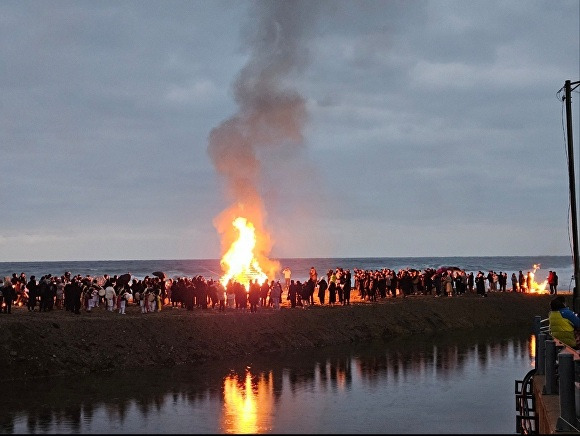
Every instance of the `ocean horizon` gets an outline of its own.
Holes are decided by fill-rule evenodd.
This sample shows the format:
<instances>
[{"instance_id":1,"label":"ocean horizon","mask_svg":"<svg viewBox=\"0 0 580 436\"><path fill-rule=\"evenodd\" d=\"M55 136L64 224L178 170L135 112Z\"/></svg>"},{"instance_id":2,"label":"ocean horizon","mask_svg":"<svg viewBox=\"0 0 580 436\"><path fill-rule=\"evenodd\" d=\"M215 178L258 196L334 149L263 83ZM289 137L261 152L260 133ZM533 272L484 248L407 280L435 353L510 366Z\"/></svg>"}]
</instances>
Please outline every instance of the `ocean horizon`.
<instances>
[{"instance_id":1,"label":"ocean horizon","mask_svg":"<svg viewBox=\"0 0 580 436\"><path fill-rule=\"evenodd\" d=\"M348 257L274 258L270 259L280 262L281 269L288 266L291 270L293 279L304 280L308 278L310 267L314 266L320 275L331 269L339 267L352 270L356 268L374 270L386 268L397 270L412 268L421 271L428 268L438 268L444 266L456 266L468 272L488 271L507 272L509 277L513 273L533 271L536 265L535 280L541 282L546 279L549 271L556 271L559 277L559 290L573 289L574 264L572 255L560 256L468 256L398 257ZM221 268L219 259L153 259L149 260L90 260L68 261L34 261L0 262L0 273L2 277L24 272L29 279L33 274L38 279L44 275L49 274L60 276L66 272L97 277L105 274L114 275L129 273L135 278L141 279L155 271L164 271L170 278L201 275L207 278L219 279L224 273ZM280 270L274 279L284 278Z\"/></svg>"}]
</instances>

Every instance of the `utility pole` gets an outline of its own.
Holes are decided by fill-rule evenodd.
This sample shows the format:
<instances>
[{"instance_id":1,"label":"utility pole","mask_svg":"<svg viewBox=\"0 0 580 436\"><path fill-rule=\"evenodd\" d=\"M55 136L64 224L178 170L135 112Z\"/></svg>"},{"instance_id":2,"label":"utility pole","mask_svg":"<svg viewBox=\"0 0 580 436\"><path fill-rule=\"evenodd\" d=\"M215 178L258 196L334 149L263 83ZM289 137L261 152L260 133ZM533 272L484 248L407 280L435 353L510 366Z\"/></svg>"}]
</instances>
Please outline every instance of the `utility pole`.
<instances>
[{"instance_id":1,"label":"utility pole","mask_svg":"<svg viewBox=\"0 0 580 436\"><path fill-rule=\"evenodd\" d=\"M565 91L565 96L567 135L568 167L571 214L572 236L574 271L573 306L573 311L580 314L580 263L578 243L578 218L576 206L575 175L574 166L572 116L571 91L580 85L580 81L574 82L566 80L564 85Z\"/></svg>"}]
</instances>

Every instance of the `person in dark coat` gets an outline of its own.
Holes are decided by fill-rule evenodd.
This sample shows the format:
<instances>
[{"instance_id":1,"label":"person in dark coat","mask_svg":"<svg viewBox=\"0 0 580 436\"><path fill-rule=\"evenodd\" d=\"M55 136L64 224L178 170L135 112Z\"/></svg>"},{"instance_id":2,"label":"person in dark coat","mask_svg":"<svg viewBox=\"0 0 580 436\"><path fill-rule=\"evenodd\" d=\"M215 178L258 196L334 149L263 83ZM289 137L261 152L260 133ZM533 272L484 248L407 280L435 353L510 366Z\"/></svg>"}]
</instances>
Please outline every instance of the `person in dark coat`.
<instances>
[{"instance_id":1,"label":"person in dark coat","mask_svg":"<svg viewBox=\"0 0 580 436\"><path fill-rule=\"evenodd\" d=\"M398 275L393 272L391 275L392 275L391 280L391 296L394 298L396 298L397 294L397 290L399 285Z\"/></svg>"},{"instance_id":2,"label":"person in dark coat","mask_svg":"<svg viewBox=\"0 0 580 436\"><path fill-rule=\"evenodd\" d=\"M240 309L244 311L246 310L247 306L247 294L246 289L244 285L237 281L235 281L235 301L236 309Z\"/></svg>"},{"instance_id":3,"label":"person in dark coat","mask_svg":"<svg viewBox=\"0 0 580 436\"><path fill-rule=\"evenodd\" d=\"M429 269L425 272L424 277L424 285L425 291L424 291L426 295L431 295L432 293L433 282L432 281L433 271Z\"/></svg>"},{"instance_id":4,"label":"person in dark coat","mask_svg":"<svg viewBox=\"0 0 580 436\"><path fill-rule=\"evenodd\" d=\"M329 304L331 304L331 305L336 303L336 282L334 281L330 281L328 288L329 294Z\"/></svg>"},{"instance_id":5,"label":"person in dark coat","mask_svg":"<svg viewBox=\"0 0 580 436\"><path fill-rule=\"evenodd\" d=\"M516 293L517 291L518 293L518 278L514 271L511 276L512 286L512 292Z\"/></svg>"},{"instance_id":6,"label":"person in dark coat","mask_svg":"<svg viewBox=\"0 0 580 436\"><path fill-rule=\"evenodd\" d=\"M257 312L257 307L260 302L261 296L261 287L259 284L257 279L255 279L254 282L250 283L249 288L248 298L250 306L250 313Z\"/></svg>"},{"instance_id":7,"label":"person in dark coat","mask_svg":"<svg viewBox=\"0 0 580 436\"><path fill-rule=\"evenodd\" d=\"M314 293L316 289L317 283L317 279L315 280L309 279L309 282L311 282L311 285L309 285L309 303L310 305L314 305Z\"/></svg>"},{"instance_id":8,"label":"person in dark coat","mask_svg":"<svg viewBox=\"0 0 580 436\"><path fill-rule=\"evenodd\" d=\"M407 272L403 270L401 275L399 279L400 288L402 292L403 297L405 297L405 298L411 294L412 286L412 281L410 276Z\"/></svg>"},{"instance_id":9,"label":"person in dark coat","mask_svg":"<svg viewBox=\"0 0 580 436\"><path fill-rule=\"evenodd\" d=\"M267 279L266 278L260 287L260 305L265 308L268 304L268 298L270 290L270 287Z\"/></svg>"},{"instance_id":10,"label":"person in dark coat","mask_svg":"<svg viewBox=\"0 0 580 436\"><path fill-rule=\"evenodd\" d=\"M328 285L324 277L322 277L318 283L318 297L320 305L324 305L325 301L325 294L328 287Z\"/></svg>"},{"instance_id":11,"label":"person in dark coat","mask_svg":"<svg viewBox=\"0 0 580 436\"><path fill-rule=\"evenodd\" d=\"M73 289L72 278L71 281L67 282L64 289L64 302L65 310L68 311L73 311Z\"/></svg>"},{"instance_id":12,"label":"person in dark coat","mask_svg":"<svg viewBox=\"0 0 580 436\"><path fill-rule=\"evenodd\" d=\"M287 297L290 301L291 307L294 308L296 307L297 297L298 293L298 289L297 284L293 281L295 280L291 280L288 292L288 297Z\"/></svg>"},{"instance_id":13,"label":"person in dark coat","mask_svg":"<svg viewBox=\"0 0 580 436\"><path fill-rule=\"evenodd\" d=\"M8 314L12 313L11 312L12 303L15 297L15 293L14 286L9 276L5 277L2 289L2 293L4 305L3 312Z\"/></svg>"},{"instance_id":14,"label":"person in dark coat","mask_svg":"<svg viewBox=\"0 0 580 436\"><path fill-rule=\"evenodd\" d=\"M377 287L380 298L382 299L386 298L387 292L387 284L385 275L383 272L379 272L377 280ZM347 269L347 274L350 275L350 273ZM350 301L350 296L349 299Z\"/></svg>"},{"instance_id":15,"label":"person in dark coat","mask_svg":"<svg viewBox=\"0 0 580 436\"><path fill-rule=\"evenodd\" d=\"M484 272L479 271L475 279L476 290L477 294L483 297L487 297L485 285L486 276L482 273Z\"/></svg>"},{"instance_id":16,"label":"person in dark coat","mask_svg":"<svg viewBox=\"0 0 580 436\"><path fill-rule=\"evenodd\" d=\"M188 280L188 281L185 286L184 291L184 303L187 311L193 311L193 310L195 306L195 295L196 293L195 286L192 280Z\"/></svg>"},{"instance_id":17,"label":"person in dark coat","mask_svg":"<svg viewBox=\"0 0 580 436\"><path fill-rule=\"evenodd\" d=\"M51 277L51 279L47 285L47 292L45 300L45 310L48 311L52 310L54 306L54 302L56 297L56 281L54 277Z\"/></svg>"},{"instance_id":18,"label":"person in dark coat","mask_svg":"<svg viewBox=\"0 0 580 436\"><path fill-rule=\"evenodd\" d=\"M204 278L200 277L196 285L196 289L198 290L198 296L199 298L198 303L201 307L202 309L206 310L208 307L208 303L209 289L207 281Z\"/></svg>"},{"instance_id":19,"label":"person in dark coat","mask_svg":"<svg viewBox=\"0 0 580 436\"><path fill-rule=\"evenodd\" d=\"M468 288L470 293L472 293L474 290L474 276L473 272L470 272L468 276Z\"/></svg>"},{"instance_id":20,"label":"person in dark coat","mask_svg":"<svg viewBox=\"0 0 580 436\"><path fill-rule=\"evenodd\" d=\"M442 294L441 285L441 274L439 273L435 273L432 277L432 282L435 289L435 296L439 298Z\"/></svg>"},{"instance_id":21,"label":"person in dark coat","mask_svg":"<svg viewBox=\"0 0 580 436\"><path fill-rule=\"evenodd\" d=\"M39 312L43 312L45 307L46 300L46 296L48 285L48 276L44 275L46 276L42 276L39 282L37 289L37 294L39 298Z\"/></svg>"},{"instance_id":22,"label":"person in dark coat","mask_svg":"<svg viewBox=\"0 0 580 436\"><path fill-rule=\"evenodd\" d=\"M526 278L521 269L520 271L519 269L518 278L519 287L520 291L518 292L525 292L527 288L526 285Z\"/></svg>"},{"instance_id":23,"label":"person in dark coat","mask_svg":"<svg viewBox=\"0 0 580 436\"><path fill-rule=\"evenodd\" d=\"M310 298L314 291L314 281L313 283L310 279L303 284L302 283L301 290L301 299L302 305L304 308L310 304Z\"/></svg>"},{"instance_id":24,"label":"person in dark coat","mask_svg":"<svg viewBox=\"0 0 580 436\"><path fill-rule=\"evenodd\" d=\"M350 305L350 297L352 284L351 283L351 275L350 270L347 269L345 273L344 274L343 295L343 305Z\"/></svg>"},{"instance_id":25,"label":"person in dark coat","mask_svg":"<svg viewBox=\"0 0 580 436\"><path fill-rule=\"evenodd\" d=\"M70 311L76 314L80 314L81 302L82 286L80 282L74 277L69 284L65 288L65 295L69 293L70 299Z\"/></svg>"},{"instance_id":26,"label":"person in dark coat","mask_svg":"<svg viewBox=\"0 0 580 436\"><path fill-rule=\"evenodd\" d=\"M456 294L459 295L463 294L463 285L461 277L458 273L457 275L456 275L452 278L454 282L454 286L456 290Z\"/></svg>"},{"instance_id":27,"label":"person in dark coat","mask_svg":"<svg viewBox=\"0 0 580 436\"><path fill-rule=\"evenodd\" d=\"M26 285L26 287L28 290L28 301L27 305L28 311L34 311L36 305L37 293L37 284L36 279L34 275L32 275Z\"/></svg>"}]
</instances>

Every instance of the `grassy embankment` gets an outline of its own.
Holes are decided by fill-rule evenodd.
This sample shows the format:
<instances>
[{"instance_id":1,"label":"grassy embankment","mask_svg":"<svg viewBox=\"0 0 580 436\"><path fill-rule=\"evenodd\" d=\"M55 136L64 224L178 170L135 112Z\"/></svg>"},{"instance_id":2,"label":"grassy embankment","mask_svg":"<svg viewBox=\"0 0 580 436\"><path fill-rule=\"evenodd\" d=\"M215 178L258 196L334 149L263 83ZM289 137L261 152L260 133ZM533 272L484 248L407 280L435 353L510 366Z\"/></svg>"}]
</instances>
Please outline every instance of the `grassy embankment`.
<instances>
[{"instance_id":1,"label":"grassy embankment","mask_svg":"<svg viewBox=\"0 0 580 436\"><path fill-rule=\"evenodd\" d=\"M283 307L279 312L269 308L259 308L257 313L228 310L224 311L195 309L191 311L166 307L158 313L141 314L138 307L130 305L125 316L100 308L77 315L61 310L43 313L30 313L24 308L14 308L11 315L0 315L0 365L6 378L12 379L139 368L232 359L255 354L296 351L369 341L387 341L409 335L428 335L463 330L467 334L474 329L524 326L532 329L534 315L548 316L550 295L494 293L485 299L472 294L449 298L435 298L431 296L415 296L392 299L371 303L354 300L350 306L315 306L307 309Z\"/></svg>"}]
</instances>

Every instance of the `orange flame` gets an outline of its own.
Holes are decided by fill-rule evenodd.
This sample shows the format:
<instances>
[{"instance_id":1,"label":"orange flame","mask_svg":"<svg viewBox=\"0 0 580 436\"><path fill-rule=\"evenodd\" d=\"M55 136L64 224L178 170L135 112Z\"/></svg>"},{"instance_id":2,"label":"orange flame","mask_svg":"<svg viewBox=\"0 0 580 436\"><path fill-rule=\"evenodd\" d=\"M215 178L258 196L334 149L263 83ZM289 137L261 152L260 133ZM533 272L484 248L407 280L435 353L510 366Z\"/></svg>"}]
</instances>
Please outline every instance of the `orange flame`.
<instances>
[{"instance_id":1,"label":"orange flame","mask_svg":"<svg viewBox=\"0 0 580 436\"><path fill-rule=\"evenodd\" d=\"M221 260L222 269L227 272L220 280L225 287L230 279L232 279L244 285L248 289L249 283L257 279L260 284L268 277L262 270L254 254L254 249L256 245L256 238L254 225L243 217L237 217L232 223L239 233L238 239L233 242L229 249L224 255Z\"/></svg>"}]
</instances>

